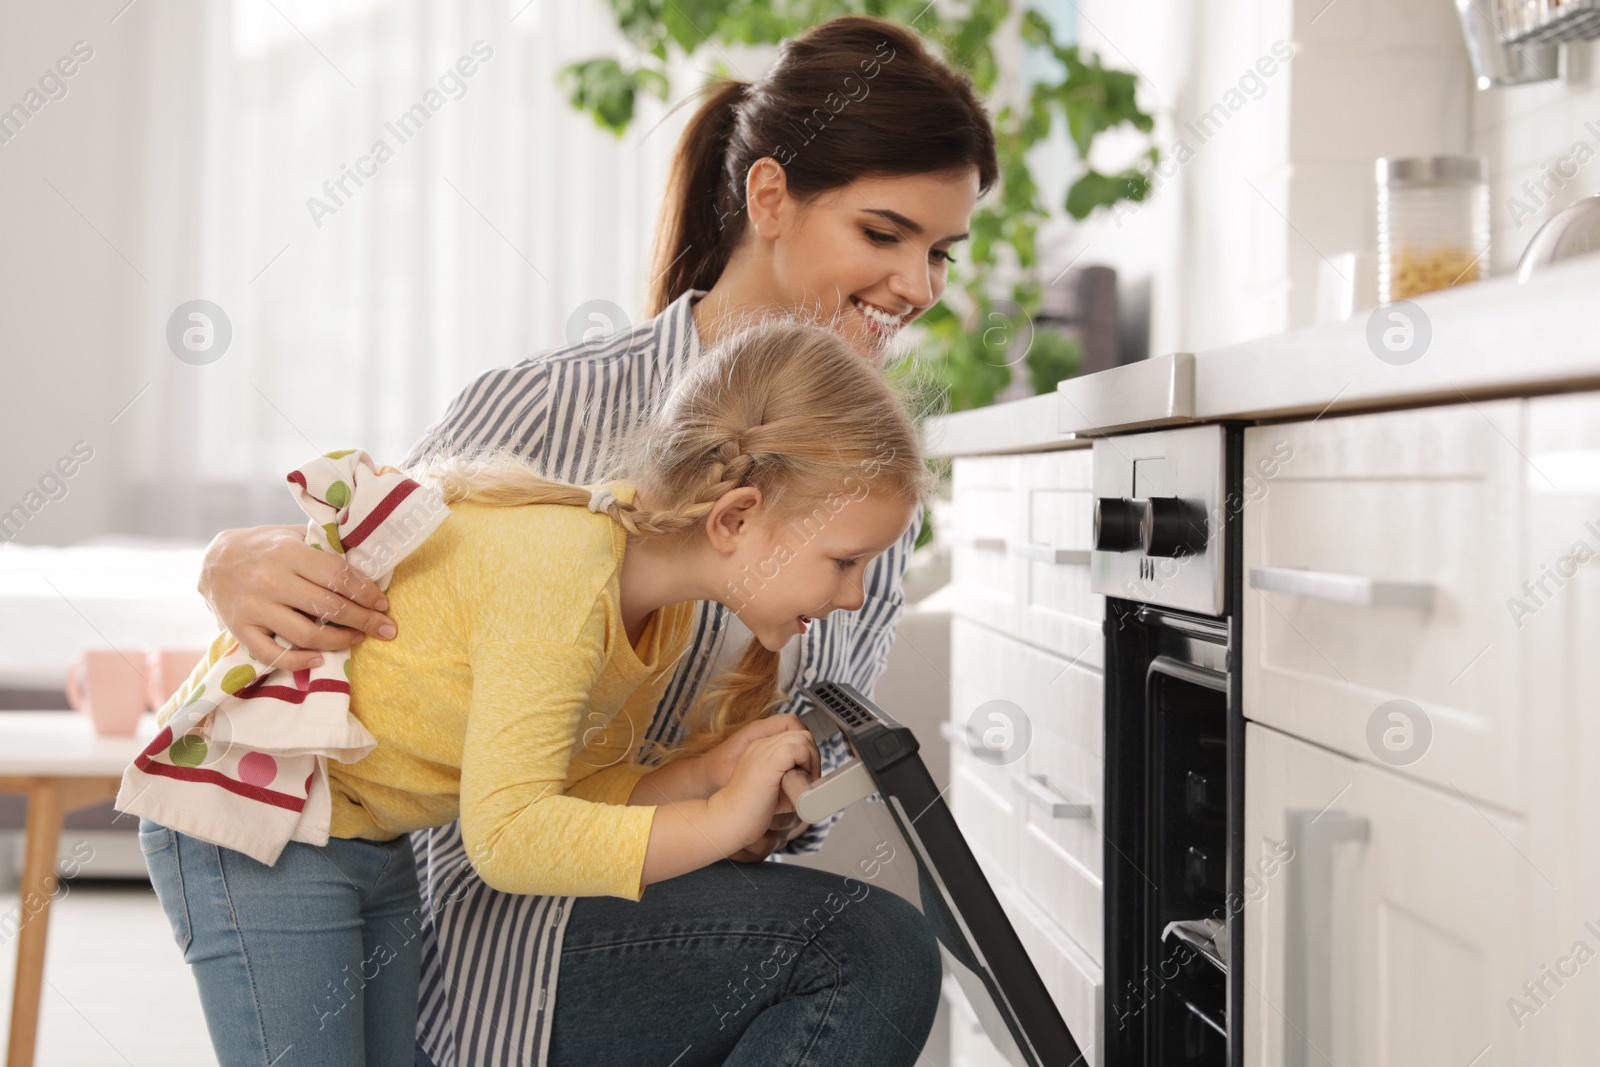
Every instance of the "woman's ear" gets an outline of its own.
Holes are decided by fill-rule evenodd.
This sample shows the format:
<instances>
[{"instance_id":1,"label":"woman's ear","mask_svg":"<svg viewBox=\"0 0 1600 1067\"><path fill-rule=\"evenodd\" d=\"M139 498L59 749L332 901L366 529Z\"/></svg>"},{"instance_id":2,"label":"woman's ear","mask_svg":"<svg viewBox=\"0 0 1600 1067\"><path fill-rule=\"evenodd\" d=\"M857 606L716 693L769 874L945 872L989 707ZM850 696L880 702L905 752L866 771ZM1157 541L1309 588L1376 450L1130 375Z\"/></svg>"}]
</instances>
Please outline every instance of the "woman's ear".
<instances>
[{"instance_id":1,"label":"woman's ear","mask_svg":"<svg viewBox=\"0 0 1600 1067\"><path fill-rule=\"evenodd\" d=\"M747 174L746 204L750 223L757 236L769 240L777 239L787 219L785 209L790 200L785 170L773 157L763 157L752 164Z\"/></svg>"}]
</instances>

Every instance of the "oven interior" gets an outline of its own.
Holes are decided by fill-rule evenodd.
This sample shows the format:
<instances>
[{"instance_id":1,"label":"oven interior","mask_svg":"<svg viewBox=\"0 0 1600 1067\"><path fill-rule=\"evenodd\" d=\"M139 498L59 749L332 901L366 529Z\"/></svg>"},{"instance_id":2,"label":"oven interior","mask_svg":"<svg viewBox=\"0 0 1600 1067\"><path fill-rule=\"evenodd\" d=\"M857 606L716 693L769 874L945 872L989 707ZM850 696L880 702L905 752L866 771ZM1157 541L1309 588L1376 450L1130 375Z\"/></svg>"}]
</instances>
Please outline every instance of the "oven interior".
<instances>
[{"instance_id":1,"label":"oven interior","mask_svg":"<svg viewBox=\"0 0 1600 1067\"><path fill-rule=\"evenodd\" d=\"M1242 765L1242 740L1230 717L1229 626L1225 620L1116 600L1109 601L1106 748L1106 1064L1115 1065L1221 1067L1236 1062L1237 1049L1229 1046L1230 1005L1238 1002L1237 978L1231 984L1227 962L1243 939L1228 906L1243 819L1236 769Z\"/></svg>"}]
</instances>

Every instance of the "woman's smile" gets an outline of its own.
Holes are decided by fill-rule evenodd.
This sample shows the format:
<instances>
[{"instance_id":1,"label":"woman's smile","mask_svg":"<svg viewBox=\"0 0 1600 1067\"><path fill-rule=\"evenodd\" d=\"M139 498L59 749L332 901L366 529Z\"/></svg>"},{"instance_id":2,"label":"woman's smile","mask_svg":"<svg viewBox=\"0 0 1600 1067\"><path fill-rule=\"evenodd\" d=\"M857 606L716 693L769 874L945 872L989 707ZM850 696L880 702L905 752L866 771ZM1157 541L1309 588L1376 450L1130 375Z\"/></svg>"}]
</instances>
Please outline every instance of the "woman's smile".
<instances>
[{"instance_id":1,"label":"woman's smile","mask_svg":"<svg viewBox=\"0 0 1600 1067\"><path fill-rule=\"evenodd\" d=\"M912 316L912 312L896 314L878 305L868 302L857 296L850 296L850 302L875 332L885 340L893 338L903 326L909 322Z\"/></svg>"}]
</instances>

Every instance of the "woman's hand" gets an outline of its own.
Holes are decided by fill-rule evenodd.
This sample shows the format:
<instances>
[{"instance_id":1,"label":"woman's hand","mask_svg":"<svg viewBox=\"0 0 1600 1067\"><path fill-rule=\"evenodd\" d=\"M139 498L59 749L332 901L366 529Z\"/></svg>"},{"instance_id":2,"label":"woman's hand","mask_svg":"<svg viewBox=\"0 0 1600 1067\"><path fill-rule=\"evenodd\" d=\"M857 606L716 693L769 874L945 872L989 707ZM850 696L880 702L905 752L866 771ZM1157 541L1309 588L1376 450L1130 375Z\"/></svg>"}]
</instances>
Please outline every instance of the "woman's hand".
<instances>
[{"instance_id":1,"label":"woman's hand","mask_svg":"<svg viewBox=\"0 0 1600 1067\"><path fill-rule=\"evenodd\" d=\"M223 531L213 539L204 557L198 590L210 604L221 626L233 634L256 659L283 669L302 670L321 664L320 651L346 649L369 633L385 640L395 635L394 621L379 613L388 607L381 590L341 557L310 548L299 526L271 526ZM276 633L296 647L287 651L273 640Z\"/></svg>"},{"instance_id":2,"label":"woman's hand","mask_svg":"<svg viewBox=\"0 0 1600 1067\"><path fill-rule=\"evenodd\" d=\"M783 786L784 777L798 768L809 782L820 774L820 755L810 733L802 727L799 731L785 729L749 742L740 756L727 784L712 794L707 802L709 812L733 840L741 842L743 854L756 849L772 834L773 819L781 812L793 813L793 805Z\"/></svg>"}]
</instances>

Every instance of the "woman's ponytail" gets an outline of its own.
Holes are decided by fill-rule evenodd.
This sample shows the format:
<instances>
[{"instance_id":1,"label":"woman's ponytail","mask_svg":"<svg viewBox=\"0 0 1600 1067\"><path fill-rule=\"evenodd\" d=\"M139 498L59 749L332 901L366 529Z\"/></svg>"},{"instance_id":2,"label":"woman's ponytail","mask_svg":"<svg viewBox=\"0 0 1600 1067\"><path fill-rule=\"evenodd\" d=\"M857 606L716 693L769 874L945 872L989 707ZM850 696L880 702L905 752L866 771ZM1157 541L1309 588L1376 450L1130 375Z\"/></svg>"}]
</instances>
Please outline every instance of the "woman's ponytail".
<instances>
[{"instance_id":1,"label":"woman's ponytail","mask_svg":"<svg viewBox=\"0 0 1600 1067\"><path fill-rule=\"evenodd\" d=\"M712 83L705 91L707 95L679 140L670 170L655 243L652 287L648 297L648 315L655 316L687 289L709 289L727 263L742 228L742 191L727 188L726 161L731 134L737 119L737 107L749 87L747 83L729 80Z\"/></svg>"}]
</instances>

